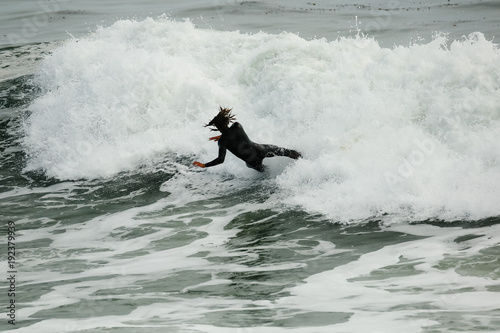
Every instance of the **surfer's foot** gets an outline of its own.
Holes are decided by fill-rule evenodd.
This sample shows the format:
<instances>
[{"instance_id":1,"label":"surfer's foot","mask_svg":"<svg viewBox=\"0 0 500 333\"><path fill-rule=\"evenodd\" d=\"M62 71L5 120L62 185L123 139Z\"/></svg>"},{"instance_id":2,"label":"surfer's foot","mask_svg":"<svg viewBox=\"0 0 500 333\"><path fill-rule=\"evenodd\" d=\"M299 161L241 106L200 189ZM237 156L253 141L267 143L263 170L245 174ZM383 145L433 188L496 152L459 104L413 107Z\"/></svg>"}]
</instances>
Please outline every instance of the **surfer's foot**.
<instances>
[{"instance_id":1,"label":"surfer's foot","mask_svg":"<svg viewBox=\"0 0 500 333\"><path fill-rule=\"evenodd\" d=\"M298 152L293 150L291 151L290 152L289 157L293 159L297 159L302 158L302 155Z\"/></svg>"}]
</instances>

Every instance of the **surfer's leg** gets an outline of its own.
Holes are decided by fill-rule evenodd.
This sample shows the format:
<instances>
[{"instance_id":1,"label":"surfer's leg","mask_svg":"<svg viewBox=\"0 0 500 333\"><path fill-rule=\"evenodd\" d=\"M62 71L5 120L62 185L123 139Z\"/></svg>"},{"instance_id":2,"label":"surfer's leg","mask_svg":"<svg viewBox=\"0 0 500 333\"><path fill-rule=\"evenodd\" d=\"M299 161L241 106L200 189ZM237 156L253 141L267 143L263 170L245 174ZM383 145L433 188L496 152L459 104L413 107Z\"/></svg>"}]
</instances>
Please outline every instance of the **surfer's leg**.
<instances>
[{"instance_id":1,"label":"surfer's leg","mask_svg":"<svg viewBox=\"0 0 500 333\"><path fill-rule=\"evenodd\" d=\"M283 156L288 157L293 159L297 159L302 157L302 155L298 152L294 150L289 149L280 147L273 145L261 145L264 149L266 153L265 156L266 157Z\"/></svg>"}]
</instances>

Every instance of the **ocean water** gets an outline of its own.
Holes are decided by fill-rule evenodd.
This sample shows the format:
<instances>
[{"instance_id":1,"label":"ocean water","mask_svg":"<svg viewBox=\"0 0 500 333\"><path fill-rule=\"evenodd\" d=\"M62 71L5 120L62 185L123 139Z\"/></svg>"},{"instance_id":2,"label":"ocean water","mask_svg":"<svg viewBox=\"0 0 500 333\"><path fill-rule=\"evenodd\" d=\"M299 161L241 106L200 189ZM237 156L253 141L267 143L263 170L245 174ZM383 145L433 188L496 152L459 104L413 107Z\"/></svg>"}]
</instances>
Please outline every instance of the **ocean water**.
<instances>
[{"instance_id":1,"label":"ocean water","mask_svg":"<svg viewBox=\"0 0 500 333\"><path fill-rule=\"evenodd\" d=\"M500 8L495 1L288 1L119 1L60 1L3 2L0 17L0 211L3 281L0 285L1 331L32 332L223 332L237 333L278 332L500 332L500 52L496 37L500 29ZM205 169L193 168L192 161L210 162L217 154L217 145L207 139L214 134L203 126L217 113L219 106L231 107L252 140L297 149L305 156L298 161L277 157L265 160L266 173L257 173L229 153L223 165Z\"/></svg>"}]
</instances>

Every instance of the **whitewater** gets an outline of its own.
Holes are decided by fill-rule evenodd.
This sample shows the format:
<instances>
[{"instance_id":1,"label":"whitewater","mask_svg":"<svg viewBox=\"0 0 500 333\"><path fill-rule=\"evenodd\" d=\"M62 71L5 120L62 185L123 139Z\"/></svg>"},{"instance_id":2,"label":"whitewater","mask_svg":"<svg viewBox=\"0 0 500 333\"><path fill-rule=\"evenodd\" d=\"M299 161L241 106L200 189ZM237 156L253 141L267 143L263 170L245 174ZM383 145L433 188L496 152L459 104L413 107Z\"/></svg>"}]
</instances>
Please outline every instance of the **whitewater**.
<instances>
[{"instance_id":1,"label":"whitewater","mask_svg":"<svg viewBox=\"0 0 500 333\"><path fill-rule=\"evenodd\" d=\"M254 1L105 2L57 1L33 4L7 1L0 16L0 233L4 249L0 254L4 282L0 284L0 331L51 333L58 332L301 333L399 333L500 332L500 223L500 52L495 35L499 23L495 1L346 2ZM208 139L218 134L204 127L217 113L220 106L231 108L252 141L295 149L302 153L303 159L265 158L266 173L257 172L229 153L223 164L203 170L192 165L194 161L209 162L218 155L217 144Z\"/></svg>"},{"instance_id":2,"label":"whitewater","mask_svg":"<svg viewBox=\"0 0 500 333\"><path fill-rule=\"evenodd\" d=\"M209 133L201 127L215 115L219 106L231 107L254 141L292 147L304 153L305 159L287 166L276 175L277 192L273 199L315 213L321 213L338 222L357 221L389 215L401 220L474 220L500 215L500 129L499 52L497 46L478 33L458 41L448 41L445 36L436 36L433 42L389 49L380 47L375 40L361 36L334 40L305 40L293 34L246 34L197 29L191 22L174 22L164 18L159 20L121 21L86 38L69 41L45 59L35 81L43 91L29 108L31 113L24 126L25 137L23 141L29 160L25 170L43 170L48 176L63 180L110 177L154 163L166 155L207 160L216 155L216 146L208 141ZM224 165L208 172L246 180L259 177L239 161L230 160Z\"/></svg>"}]
</instances>

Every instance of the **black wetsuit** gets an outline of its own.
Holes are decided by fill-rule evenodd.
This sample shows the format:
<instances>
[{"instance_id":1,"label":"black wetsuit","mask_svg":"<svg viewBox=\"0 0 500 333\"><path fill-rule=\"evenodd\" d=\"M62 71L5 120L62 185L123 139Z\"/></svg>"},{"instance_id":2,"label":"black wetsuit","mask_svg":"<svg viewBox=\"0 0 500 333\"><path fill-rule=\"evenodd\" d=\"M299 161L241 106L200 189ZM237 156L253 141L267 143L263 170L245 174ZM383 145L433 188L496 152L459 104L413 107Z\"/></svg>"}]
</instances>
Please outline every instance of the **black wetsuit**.
<instances>
[{"instance_id":1,"label":"black wetsuit","mask_svg":"<svg viewBox=\"0 0 500 333\"><path fill-rule=\"evenodd\" d=\"M219 154L217 158L212 161L205 164L205 167L211 167L223 163L225 159L226 151L227 149L236 156L245 161L248 167L252 168L260 172L264 171L264 167L262 164L263 159L267 157L280 156L284 156L297 159L302 155L297 151L266 144L258 144L251 141L246 134L242 126L236 121L231 127L224 131L218 141L219 149Z\"/></svg>"}]
</instances>

